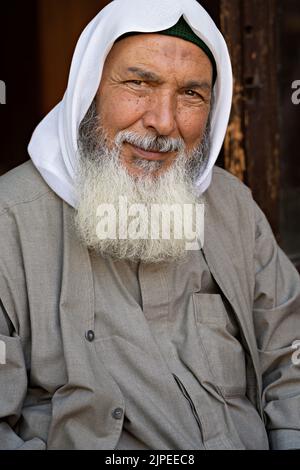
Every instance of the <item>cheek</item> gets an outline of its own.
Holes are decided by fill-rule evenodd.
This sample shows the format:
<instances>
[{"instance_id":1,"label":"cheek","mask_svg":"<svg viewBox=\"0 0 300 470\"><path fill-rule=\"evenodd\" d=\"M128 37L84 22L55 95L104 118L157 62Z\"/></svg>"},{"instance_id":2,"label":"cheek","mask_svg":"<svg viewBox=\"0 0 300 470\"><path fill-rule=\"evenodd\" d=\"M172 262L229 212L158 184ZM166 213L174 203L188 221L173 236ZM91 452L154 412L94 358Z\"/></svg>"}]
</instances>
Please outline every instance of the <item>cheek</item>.
<instances>
[{"instance_id":1,"label":"cheek","mask_svg":"<svg viewBox=\"0 0 300 470\"><path fill-rule=\"evenodd\" d=\"M116 132L128 128L142 117L144 106L143 100L138 97L127 96L121 95L115 96L113 95L102 100L100 95L97 99L97 110L102 119L102 125L108 129L112 129Z\"/></svg>"},{"instance_id":2,"label":"cheek","mask_svg":"<svg viewBox=\"0 0 300 470\"><path fill-rule=\"evenodd\" d=\"M187 110L180 113L177 120L181 135L185 141L188 146L192 146L199 141L204 133L207 123L209 112L203 109L204 110Z\"/></svg>"}]
</instances>

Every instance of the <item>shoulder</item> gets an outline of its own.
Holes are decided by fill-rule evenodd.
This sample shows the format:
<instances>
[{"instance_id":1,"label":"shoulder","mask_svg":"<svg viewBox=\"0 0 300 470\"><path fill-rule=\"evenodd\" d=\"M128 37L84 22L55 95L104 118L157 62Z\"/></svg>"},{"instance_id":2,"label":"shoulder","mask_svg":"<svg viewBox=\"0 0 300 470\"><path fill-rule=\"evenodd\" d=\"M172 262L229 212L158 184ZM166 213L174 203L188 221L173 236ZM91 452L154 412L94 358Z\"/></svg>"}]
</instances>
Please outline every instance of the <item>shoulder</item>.
<instances>
[{"instance_id":1,"label":"shoulder","mask_svg":"<svg viewBox=\"0 0 300 470\"><path fill-rule=\"evenodd\" d=\"M31 161L28 161L0 177L0 215L15 206L32 202L44 197L53 197L54 193L53 192L43 179Z\"/></svg>"},{"instance_id":2,"label":"shoulder","mask_svg":"<svg viewBox=\"0 0 300 470\"><path fill-rule=\"evenodd\" d=\"M30 160L0 177L0 239L6 240L6 244L15 241L16 245L20 237L20 231L25 232L32 237L34 232L41 232L46 233L51 227L60 225L61 216L63 208L63 200L49 187L31 161Z\"/></svg>"},{"instance_id":3,"label":"shoulder","mask_svg":"<svg viewBox=\"0 0 300 470\"><path fill-rule=\"evenodd\" d=\"M247 204L249 209L253 214L256 226L261 224L270 228L269 223L266 218L266 216L262 210L253 198L253 195L251 189L245 185L242 181L227 171L219 167L215 167L213 171L213 176L211 185L207 192L213 197L214 195L218 199L222 198L225 202L229 198L236 200L238 205L245 209Z\"/></svg>"},{"instance_id":4,"label":"shoulder","mask_svg":"<svg viewBox=\"0 0 300 470\"><path fill-rule=\"evenodd\" d=\"M211 184L204 195L204 199L206 203L207 212L214 221L215 230L221 230L224 235L228 234L237 237L243 236L245 240L249 240L250 235L253 242L255 235L256 217L255 204L251 190L241 181L236 177L225 170L215 166L213 172Z\"/></svg>"},{"instance_id":5,"label":"shoulder","mask_svg":"<svg viewBox=\"0 0 300 470\"><path fill-rule=\"evenodd\" d=\"M243 210L248 209L252 211L253 209L253 197L251 189L244 184L241 180L227 171L219 167L215 166L213 170L212 179L211 184L206 193L207 199L216 207L227 205L228 207L243 207Z\"/></svg>"},{"instance_id":6,"label":"shoulder","mask_svg":"<svg viewBox=\"0 0 300 470\"><path fill-rule=\"evenodd\" d=\"M215 191L220 191L224 193L229 193L236 192L242 195L252 198L252 193L250 189L238 178L232 174L225 170L217 166L215 166L213 170L211 189Z\"/></svg>"}]
</instances>

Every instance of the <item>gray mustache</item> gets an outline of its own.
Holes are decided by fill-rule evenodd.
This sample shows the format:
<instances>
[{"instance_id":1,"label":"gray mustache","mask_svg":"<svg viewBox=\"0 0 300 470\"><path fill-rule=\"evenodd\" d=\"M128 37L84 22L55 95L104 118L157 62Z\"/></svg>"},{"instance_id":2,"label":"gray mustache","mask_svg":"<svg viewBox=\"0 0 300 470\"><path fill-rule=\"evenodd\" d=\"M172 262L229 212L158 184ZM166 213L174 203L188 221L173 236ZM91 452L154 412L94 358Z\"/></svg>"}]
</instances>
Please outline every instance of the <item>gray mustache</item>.
<instances>
[{"instance_id":1,"label":"gray mustache","mask_svg":"<svg viewBox=\"0 0 300 470\"><path fill-rule=\"evenodd\" d=\"M121 131L117 136L115 140L116 146L120 147L122 143L128 143L137 147L141 148L142 150L149 151L165 153L170 152L180 151L184 149L185 145L183 139L179 138L178 139L160 136L141 136L132 132L128 131Z\"/></svg>"}]
</instances>

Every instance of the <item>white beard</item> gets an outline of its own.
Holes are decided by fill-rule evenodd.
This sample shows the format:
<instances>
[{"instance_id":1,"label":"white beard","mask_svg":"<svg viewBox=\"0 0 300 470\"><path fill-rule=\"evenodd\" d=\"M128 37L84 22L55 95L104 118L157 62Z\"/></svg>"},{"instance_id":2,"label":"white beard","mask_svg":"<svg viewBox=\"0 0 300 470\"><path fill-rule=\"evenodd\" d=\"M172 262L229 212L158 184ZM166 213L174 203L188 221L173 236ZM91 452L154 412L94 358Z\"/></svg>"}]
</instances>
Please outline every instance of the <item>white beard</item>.
<instances>
[{"instance_id":1,"label":"white beard","mask_svg":"<svg viewBox=\"0 0 300 470\"><path fill-rule=\"evenodd\" d=\"M75 215L75 227L81 241L87 248L105 257L109 257L116 260L128 260L136 262L153 263L176 261L182 261L186 256L187 252L186 247L189 240L184 236L180 239L174 238L174 227L171 223L170 239L165 239L160 235L158 239L134 239L128 238L122 239L118 236L114 239L100 239L96 229L98 222L97 209L101 204L113 204L118 221L121 214L119 206L120 197L126 197L129 206L136 204L143 204L150 214L152 205L179 205L183 208L186 203L194 206L202 202L196 192L194 184L195 179L205 166L208 153L209 128L202 144L197 150L197 156L194 152L190 161L194 160L191 166L187 166L188 157L183 149L179 150L177 158L170 168L155 177L151 177L152 173L159 168L160 162L137 161L136 165L144 170L147 175L139 177L134 177L130 175L120 160L121 145L115 145L111 151L107 146L103 131L95 126L90 116L88 120L88 127L83 125L79 145L81 156L77 173L76 184L79 202L78 209ZM159 225L160 219L153 222ZM202 163L197 160L202 158ZM128 218L128 224L132 221Z\"/></svg>"}]
</instances>

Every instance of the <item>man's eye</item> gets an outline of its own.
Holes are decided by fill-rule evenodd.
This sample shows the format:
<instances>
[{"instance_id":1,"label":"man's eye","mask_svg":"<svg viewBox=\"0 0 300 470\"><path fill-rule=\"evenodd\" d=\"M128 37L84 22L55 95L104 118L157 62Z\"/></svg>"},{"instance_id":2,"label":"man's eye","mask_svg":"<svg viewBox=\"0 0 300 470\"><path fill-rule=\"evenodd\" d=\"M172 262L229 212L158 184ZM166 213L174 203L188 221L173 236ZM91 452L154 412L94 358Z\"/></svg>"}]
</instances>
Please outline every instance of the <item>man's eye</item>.
<instances>
[{"instance_id":1,"label":"man's eye","mask_svg":"<svg viewBox=\"0 0 300 470\"><path fill-rule=\"evenodd\" d=\"M128 80L127 83L139 86L142 85L143 81L139 80Z\"/></svg>"},{"instance_id":2,"label":"man's eye","mask_svg":"<svg viewBox=\"0 0 300 470\"><path fill-rule=\"evenodd\" d=\"M192 97L201 98L199 94L196 92L192 90L187 90L186 89L185 94L188 96Z\"/></svg>"}]
</instances>

